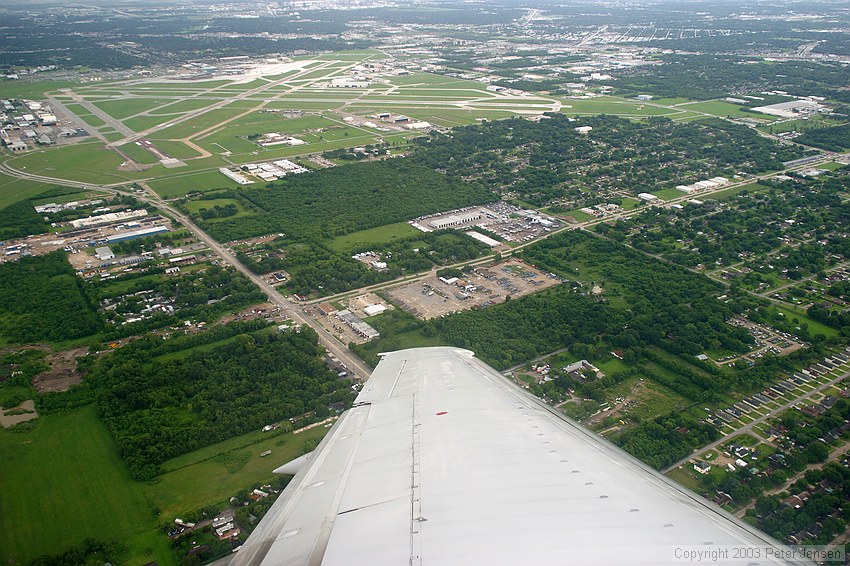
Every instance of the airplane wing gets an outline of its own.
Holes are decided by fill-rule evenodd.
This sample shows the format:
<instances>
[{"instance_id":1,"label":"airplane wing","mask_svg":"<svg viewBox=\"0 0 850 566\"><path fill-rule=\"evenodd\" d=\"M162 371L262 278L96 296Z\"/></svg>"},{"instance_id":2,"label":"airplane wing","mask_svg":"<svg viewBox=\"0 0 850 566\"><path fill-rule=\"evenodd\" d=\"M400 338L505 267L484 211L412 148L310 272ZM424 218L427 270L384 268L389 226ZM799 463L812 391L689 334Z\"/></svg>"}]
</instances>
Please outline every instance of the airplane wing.
<instances>
[{"instance_id":1,"label":"airplane wing","mask_svg":"<svg viewBox=\"0 0 850 566\"><path fill-rule=\"evenodd\" d=\"M778 545L774 540L668 479L515 386L467 350L441 347L409 349L385 354L351 408L343 413L230 563L234 565L496 565L687 564L676 550L758 548ZM800 564L755 556L735 564Z\"/></svg>"}]
</instances>

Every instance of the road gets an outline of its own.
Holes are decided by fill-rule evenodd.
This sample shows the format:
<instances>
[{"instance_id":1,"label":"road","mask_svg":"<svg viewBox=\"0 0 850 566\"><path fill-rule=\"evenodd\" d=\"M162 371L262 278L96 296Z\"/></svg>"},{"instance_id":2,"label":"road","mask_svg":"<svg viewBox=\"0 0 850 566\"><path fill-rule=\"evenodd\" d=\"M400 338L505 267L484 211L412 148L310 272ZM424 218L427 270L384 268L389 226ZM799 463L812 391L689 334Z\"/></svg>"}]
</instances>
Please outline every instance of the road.
<instances>
[{"instance_id":1,"label":"road","mask_svg":"<svg viewBox=\"0 0 850 566\"><path fill-rule=\"evenodd\" d=\"M370 370L362 361L315 321L304 314L303 307L292 303L263 278L254 274L238 261L231 251L213 239L197 226L191 219L159 197L154 191L145 185L145 179L136 183L144 189L144 193L132 193L151 206L159 208L176 219L225 261L251 280L288 316L297 323L308 325L316 331L323 346L334 355L360 378L364 378L370 374ZM31 173L16 169L3 161L0 165L0 172L18 178L116 194L127 194L122 188L130 183L121 183L101 185L67 180ZM542 237L546 238L566 230L590 227L601 222L628 217L641 212L642 207L629 211L625 211L600 219L594 219L555 230ZM776 173L770 173L749 178L744 181L727 185L716 190L703 192L696 196L700 198L770 177ZM834 159L838 155L825 152L820 160L802 165L798 168L811 168L822 162ZM284 81L278 80L248 91L240 96L261 92ZM664 202L663 207L694 198L694 195L684 195ZM504 255L510 255L540 240L520 244ZM201 111L187 113L172 124L192 118ZM134 134L118 143L144 137L146 131ZM409 282L426 276L431 272L408 278ZM490 261L489 256L475 263ZM362 288L346 294L363 292ZM220 102L227 104L229 99ZM463 262L456 265L463 265L469 262Z\"/></svg>"},{"instance_id":2,"label":"road","mask_svg":"<svg viewBox=\"0 0 850 566\"><path fill-rule=\"evenodd\" d=\"M272 285L262 277L255 274L242 264L228 248L220 244L202 230L187 216L161 199L156 193L144 184L139 184L147 191L143 196L135 193L136 197L168 214L181 223L201 241L217 254L220 258L246 276L264 292L272 303L279 307L283 313L295 322L309 326L317 332L320 341L325 349L336 356L357 378L364 379L370 375L371 369L357 356L341 343L312 318L303 314L301 306L293 303L286 298Z\"/></svg>"},{"instance_id":3,"label":"road","mask_svg":"<svg viewBox=\"0 0 850 566\"><path fill-rule=\"evenodd\" d=\"M694 450L691 454L675 463L662 470L663 474L683 465L693 458L695 454L702 453L706 451L714 449L723 444L729 441L734 437L743 434L750 433L753 429L755 425L762 423L778 414L824 390L833 385L849 377L850 377L850 370L816 388L808 392L796 397L775 409L749 423L742 426L730 433L711 443Z\"/></svg>"},{"instance_id":4,"label":"road","mask_svg":"<svg viewBox=\"0 0 850 566\"><path fill-rule=\"evenodd\" d=\"M302 307L292 303L268 282L245 267L230 250L220 244L203 231L187 216L163 200L151 189L143 183L137 183L144 189L143 193L130 193L118 189L116 185L100 185L56 179L39 175L29 174L9 167L4 163L0 163L1 172L20 178L49 183L55 183L87 190L96 190L113 194L129 194L166 213L179 222L212 250L224 261L246 276L264 292L272 303L279 307L283 313L296 323L308 325L316 331L320 342L325 349L334 355L353 372L355 377L363 380L371 374L371 369L357 356L310 317L303 314Z\"/></svg>"}]
</instances>

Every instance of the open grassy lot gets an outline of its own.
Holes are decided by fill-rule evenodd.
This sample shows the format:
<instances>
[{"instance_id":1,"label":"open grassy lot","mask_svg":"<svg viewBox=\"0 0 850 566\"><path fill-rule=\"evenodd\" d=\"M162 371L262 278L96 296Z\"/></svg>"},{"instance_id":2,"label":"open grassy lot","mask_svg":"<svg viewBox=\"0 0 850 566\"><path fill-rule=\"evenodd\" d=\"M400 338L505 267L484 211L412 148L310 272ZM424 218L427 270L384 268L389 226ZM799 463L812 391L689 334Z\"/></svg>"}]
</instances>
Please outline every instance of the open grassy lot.
<instances>
[{"instance_id":1,"label":"open grassy lot","mask_svg":"<svg viewBox=\"0 0 850 566\"><path fill-rule=\"evenodd\" d=\"M364 245L380 245L388 243L394 240L421 233L405 221L356 232L337 237L328 242L329 247L335 251L342 252Z\"/></svg>"},{"instance_id":2,"label":"open grassy lot","mask_svg":"<svg viewBox=\"0 0 850 566\"><path fill-rule=\"evenodd\" d=\"M228 205L235 205L237 208L237 214L228 218L235 218L248 215L253 214L250 210L246 209L242 203L236 199L226 198L220 198L222 199L202 200L190 201L185 204L186 208L193 213L197 213L201 208L211 209L216 206L222 207ZM209 221L214 221L219 219L213 219Z\"/></svg>"},{"instance_id":3,"label":"open grassy lot","mask_svg":"<svg viewBox=\"0 0 850 566\"><path fill-rule=\"evenodd\" d=\"M583 222L594 218L590 215L577 209L571 210L564 212L552 212L551 209L546 209L543 211L547 214L551 214L563 217L573 217L576 221Z\"/></svg>"},{"instance_id":4,"label":"open grassy lot","mask_svg":"<svg viewBox=\"0 0 850 566\"><path fill-rule=\"evenodd\" d=\"M164 517L170 518L207 504L225 504L233 494L252 485L268 481L273 477L273 469L304 454L307 442L320 440L328 430L323 427L317 427L296 435L291 433L274 436L257 432L235 438L206 448L167 462L163 465L170 471L161 476L156 484L144 488L149 498L162 512ZM266 458L259 455L266 450L271 450L272 454Z\"/></svg>"},{"instance_id":5,"label":"open grassy lot","mask_svg":"<svg viewBox=\"0 0 850 566\"><path fill-rule=\"evenodd\" d=\"M123 123L129 128L136 132L140 132L169 122L174 120L178 117L167 115L142 115L123 120Z\"/></svg>"},{"instance_id":6,"label":"open grassy lot","mask_svg":"<svg viewBox=\"0 0 850 566\"><path fill-rule=\"evenodd\" d=\"M478 122L482 119L495 120L516 116L516 113L510 111L467 109L467 110L452 108L436 108L412 107L403 109L393 106L393 110L397 111L416 119L427 121L433 124L442 126L451 127L472 124Z\"/></svg>"},{"instance_id":7,"label":"open grassy lot","mask_svg":"<svg viewBox=\"0 0 850 566\"><path fill-rule=\"evenodd\" d=\"M653 192L654 195L663 200L670 200L674 198L685 196L685 193L677 189L673 188L665 189Z\"/></svg>"},{"instance_id":8,"label":"open grassy lot","mask_svg":"<svg viewBox=\"0 0 850 566\"><path fill-rule=\"evenodd\" d=\"M79 83L67 81L19 81L4 81L0 82L0 98L6 99L13 98L20 98L42 100L46 98L44 93L56 91L62 88L73 88L79 86Z\"/></svg>"},{"instance_id":9,"label":"open grassy lot","mask_svg":"<svg viewBox=\"0 0 850 566\"><path fill-rule=\"evenodd\" d=\"M165 198L170 198L182 196L192 192L204 192L224 188L238 188L241 186L217 171L209 171L158 179L148 183L151 188L161 196Z\"/></svg>"},{"instance_id":10,"label":"open grassy lot","mask_svg":"<svg viewBox=\"0 0 850 566\"><path fill-rule=\"evenodd\" d=\"M122 172L117 170L123 160L119 154L104 147L101 143L94 141L40 151L31 152L14 158L9 161L15 168L38 174L78 181L97 183L116 183L151 175L150 171L144 173Z\"/></svg>"},{"instance_id":11,"label":"open grassy lot","mask_svg":"<svg viewBox=\"0 0 850 566\"><path fill-rule=\"evenodd\" d=\"M196 150L182 142L165 140L157 140L154 145L166 154L177 159L189 159L201 156Z\"/></svg>"},{"instance_id":12,"label":"open grassy lot","mask_svg":"<svg viewBox=\"0 0 850 566\"><path fill-rule=\"evenodd\" d=\"M132 142L119 146L120 151L138 163L145 164L153 164L158 162L157 157L153 154L134 142Z\"/></svg>"},{"instance_id":13,"label":"open grassy lot","mask_svg":"<svg viewBox=\"0 0 850 566\"><path fill-rule=\"evenodd\" d=\"M222 146L233 153L249 153L264 149L246 137L268 133L281 133L291 135L301 134L304 130L333 129L326 132L318 133L310 137L318 140L320 138L331 139L339 128L338 124L321 116L308 116L289 119L278 113L253 112L228 124L224 127L197 140L200 145L212 152L220 152Z\"/></svg>"},{"instance_id":14,"label":"open grassy lot","mask_svg":"<svg viewBox=\"0 0 850 566\"><path fill-rule=\"evenodd\" d=\"M114 100L105 101L94 103L97 107L116 118L121 119L149 110L168 103L170 99L144 98L126 98Z\"/></svg>"},{"instance_id":15,"label":"open grassy lot","mask_svg":"<svg viewBox=\"0 0 850 566\"><path fill-rule=\"evenodd\" d=\"M17 202L35 197L55 187L56 185L40 183L39 182L19 179L0 174L0 210L8 206Z\"/></svg>"},{"instance_id":16,"label":"open grassy lot","mask_svg":"<svg viewBox=\"0 0 850 566\"><path fill-rule=\"evenodd\" d=\"M784 314L786 320L791 321L796 318L802 324L807 324L809 332L813 335L822 334L828 338L832 338L838 335L838 330L823 324L809 317L804 311L790 307L773 305L769 308Z\"/></svg>"},{"instance_id":17,"label":"open grassy lot","mask_svg":"<svg viewBox=\"0 0 850 566\"><path fill-rule=\"evenodd\" d=\"M221 122L234 117L244 112L244 109L230 108L218 108L210 111L175 125L168 127L157 132L151 137L155 139L181 139L189 137L206 129L217 125ZM167 117L164 122L168 121Z\"/></svg>"},{"instance_id":18,"label":"open grassy lot","mask_svg":"<svg viewBox=\"0 0 850 566\"><path fill-rule=\"evenodd\" d=\"M40 417L29 432L0 430L0 473L4 488L0 493L0 527L0 546L4 559L24 563L42 554L57 553L87 537L121 542L127 548L120 563L142 565L154 560L163 565L175 564L168 541L157 529L160 522L210 504L226 504L228 498L239 491L270 480L272 469L301 455L305 450L305 443L318 442L328 430L322 426L297 434L249 433L170 460L163 465L166 472L153 484L142 484L131 480L108 433L97 417L94 405L70 413ZM270 457L262 458L258 455L267 450L273 451Z\"/></svg>"},{"instance_id":19,"label":"open grassy lot","mask_svg":"<svg viewBox=\"0 0 850 566\"><path fill-rule=\"evenodd\" d=\"M636 116L647 116L674 115L676 110L647 105L635 101L610 97L600 97L586 100L563 99L565 106L560 112L567 114L602 114Z\"/></svg>"},{"instance_id":20,"label":"open grassy lot","mask_svg":"<svg viewBox=\"0 0 850 566\"><path fill-rule=\"evenodd\" d=\"M78 116L86 125L91 126L97 128L106 124L100 117L93 114L83 114Z\"/></svg>"},{"instance_id":21,"label":"open grassy lot","mask_svg":"<svg viewBox=\"0 0 850 566\"><path fill-rule=\"evenodd\" d=\"M140 485L131 481L106 429L98 420L94 405L63 415L52 415L37 419L31 432L12 432L0 429L0 473L4 488L0 492L0 545L5 559L27 561L41 554L58 552L89 537L105 540L122 540L130 534L137 534L156 527L157 521Z\"/></svg>"},{"instance_id":22,"label":"open grassy lot","mask_svg":"<svg viewBox=\"0 0 850 566\"><path fill-rule=\"evenodd\" d=\"M745 191L752 193L757 192L762 192L770 189L769 188L758 183L751 183L748 184L718 192L711 194L708 198L719 200L731 198Z\"/></svg>"},{"instance_id":23,"label":"open grassy lot","mask_svg":"<svg viewBox=\"0 0 850 566\"><path fill-rule=\"evenodd\" d=\"M187 99L172 102L151 110L148 113L152 115L169 115L186 113L187 112L200 109L210 105L214 101L205 99Z\"/></svg>"}]
</instances>

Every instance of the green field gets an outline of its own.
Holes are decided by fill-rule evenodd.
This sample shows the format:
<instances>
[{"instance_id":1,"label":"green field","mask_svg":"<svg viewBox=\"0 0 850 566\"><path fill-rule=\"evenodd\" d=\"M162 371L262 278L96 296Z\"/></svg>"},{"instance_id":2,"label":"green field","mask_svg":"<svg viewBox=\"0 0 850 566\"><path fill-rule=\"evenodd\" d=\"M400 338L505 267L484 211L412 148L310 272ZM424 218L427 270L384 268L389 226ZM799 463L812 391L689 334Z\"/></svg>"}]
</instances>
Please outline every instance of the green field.
<instances>
[{"instance_id":1,"label":"green field","mask_svg":"<svg viewBox=\"0 0 850 566\"><path fill-rule=\"evenodd\" d=\"M68 414L38 418L31 433L23 433L0 430L0 474L5 488L0 493L0 545L5 559L27 561L42 553L56 553L89 537L105 540L119 540L156 528L158 521L140 485L131 481L106 429L97 418L95 406L91 406ZM156 556L163 563L170 563L169 557Z\"/></svg>"},{"instance_id":2,"label":"green field","mask_svg":"<svg viewBox=\"0 0 850 566\"><path fill-rule=\"evenodd\" d=\"M828 338L832 338L838 336L838 331L834 328L825 325L809 317L805 312L796 309L792 307L780 306L773 304L770 308L779 312L784 313L786 320L790 322L795 318L804 323L808 325L808 330L812 335L821 334Z\"/></svg>"},{"instance_id":3,"label":"green field","mask_svg":"<svg viewBox=\"0 0 850 566\"><path fill-rule=\"evenodd\" d=\"M115 100L103 101L95 103L96 106L110 115L116 118L121 119L129 117L169 103L170 99L132 98L124 98Z\"/></svg>"},{"instance_id":4,"label":"green field","mask_svg":"<svg viewBox=\"0 0 850 566\"><path fill-rule=\"evenodd\" d=\"M140 132L172 121L179 117L164 115L142 115L136 117L130 118L122 121L126 126L136 132Z\"/></svg>"},{"instance_id":5,"label":"green field","mask_svg":"<svg viewBox=\"0 0 850 566\"><path fill-rule=\"evenodd\" d=\"M210 171L159 179L149 182L149 186L162 197L167 198L179 197L192 192L205 192L225 188L240 188L238 184L217 171ZM261 183L255 186L262 186Z\"/></svg>"},{"instance_id":6,"label":"green field","mask_svg":"<svg viewBox=\"0 0 850 566\"><path fill-rule=\"evenodd\" d=\"M77 116L86 124L86 125L97 128L106 124L100 117L93 114L81 114Z\"/></svg>"},{"instance_id":7,"label":"green field","mask_svg":"<svg viewBox=\"0 0 850 566\"><path fill-rule=\"evenodd\" d=\"M817 169L822 169L832 171L845 167L842 163L834 162L829 162L817 165Z\"/></svg>"},{"instance_id":8,"label":"green field","mask_svg":"<svg viewBox=\"0 0 850 566\"><path fill-rule=\"evenodd\" d=\"M162 519L171 519L178 514L198 508L206 504L226 505L228 498L247 487L269 481L275 468L300 456L305 452L305 443L319 440L328 432L326 428L320 426L298 434L288 433L275 436L262 432L249 433L168 461L162 465L168 472L159 477L156 484L142 488L150 499L162 512ZM272 454L266 458L259 455L266 450L271 450Z\"/></svg>"},{"instance_id":9,"label":"green field","mask_svg":"<svg viewBox=\"0 0 850 566\"><path fill-rule=\"evenodd\" d=\"M89 537L120 542L127 548L120 563L142 565L154 560L163 565L175 564L168 540L159 532L158 524L210 504L225 505L229 497L246 488L270 481L272 469L301 455L306 444L320 440L328 430L322 426L296 435L252 432L170 460L164 464L165 473L155 482L146 484L131 480L109 434L97 417L94 405L69 413L38 418L30 432L0 430L0 473L4 487L0 494L0 547L6 560L25 562L39 555L57 553ZM258 455L265 450L273 451L270 457L262 458Z\"/></svg>"},{"instance_id":10,"label":"green field","mask_svg":"<svg viewBox=\"0 0 850 566\"><path fill-rule=\"evenodd\" d=\"M214 101L201 99L188 99L184 100L179 100L148 111L149 114L154 115L179 114L185 113L191 111L200 109L210 105Z\"/></svg>"},{"instance_id":11,"label":"green field","mask_svg":"<svg viewBox=\"0 0 850 566\"><path fill-rule=\"evenodd\" d=\"M232 108L220 108L214 109L175 125L160 130L150 137L154 139L183 139L194 135L208 128L215 126L223 121L237 116L245 111L244 109ZM165 123L175 118L172 117L156 117L161 123ZM137 128L130 125L130 121L125 123L130 127Z\"/></svg>"},{"instance_id":12,"label":"green field","mask_svg":"<svg viewBox=\"0 0 850 566\"><path fill-rule=\"evenodd\" d=\"M184 206L192 213L197 213L202 208L211 209L215 206L224 206L232 204L237 207L237 214L227 218L236 218L253 214L250 210L246 209L242 203L238 200L230 198L220 198L222 199L202 200L187 201ZM219 219L213 219L209 221L214 221Z\"/></svg>"},{"instance_id":13,"label":"green field","mask_svg":"<svg viewBox=\"0 0 850 566\"><path fill-rule=\"evenodd\" d=\"M0 84L0 98L6 99L13 98L18 98L42 100L45 98L44 93L48 92L52 92L62 88L71 88L78 87L79 83L67 81L27 81L19 80L15 81L3 80Z\"/></svg>"},{"instance_id":14,"label":"green field","mask_svg":"<svg viewBox=\"0 0 850 566\"><path fill-rule=\"evenodd\" d=\"M580 222L591 220L593 217L590 215L577 209L571 210L564 212L553 212L546 208L543 212L563 217L571 217Z\"/></svg>"},{"instance_id":15,"label":"green field","mask_svg":"<svg viewBox=\"0 0 850 566\"><path fill-rule=\"evenodd\" d=\"M264 149L256 143L247 139L247 136L269 133L281 133L291 135L297 135L308 129L337 128L338 124L321 116L308 116L296 118L285 118L282 114L274 113L253 112L230 123L224 128L196 140L197 143L209 151L218 153L222 151L222 147L235 154L247 154ZM335 131L331 130L320 134L308 135L307 140L311 137L318 141L319 137L331 140ZM355 131L346 126L344 131L349 131L351 136Z\"/></svg>"},{"instance_id":16,"label":"green field","mask_svg":"<svg viewBox=\"0 0 850 566\"><path fill-rule=\"evenodd\" d=\"M735 196L745 191L752 193L755 192L762 192L770 189L767 187L758 183L750 183L741 186L717 192L706 197L718 200L724 200Z\"/></svg>"},{"instance_id":17,"label":"green field","mask_svg":"<svg viewBox=\"0 0 850 566\"><path fill-rule=\"evenodd\" d=\"M9 160L10 164L17 169L33 173L79 181L97 183L116 183L147 176L143 173L121 172L117 170L123 161L122 157L117 153L107 149L99 142L86 142L78 144L28 153ZM149 170L146 174L151 175Z\"/></svg>"},{"instance_id":18,"label":"green field","mask_svg":"<svg viewBox=\"0 0 850 566\"><path fill-rule=\"evenodd\" d=\"M345 252L357 247L369 245L380 245L389 243L393 240L415 235L421 233L417 229L405 222L396 223L360 231L337 237L328 242L328 246L335 251L340 252Z\"/></svg>"},{"instance_id":19,"label":"green field","mask_svg":"<svg viewBox=\"0 0 850 566\"><path fill-rule=\"evenodd\" d=\"M602 114L636 116L648 116L675 115L677 111L673 109L663 108L648 105L634 101L603 96L598 98L583 100L563 99L564 107L561 112L567 114Z\"/></svg>"},{"instance_id":20,"label":"green field","mask_svg":"<svg viewBox=\"0 0 850 566\"><path fill-rule=\"evenodd\" d=\"M679 197L685 196L686 193L674 188L665 189L656 191L655 190L652 194L663 200L670 200Z\"/></svg>"},{"instance_id":21,"label":"green field","mask_svg":"<svg viewBox=\"0 0 850 566\"><path fill-rule=\"evenodd\" d=\"M118 147L118 149L128 157L138 163L145 164L153 164L158 162L158 158L153 154L134 142L131 142Z\"/></svg>"},{"instance_id":22,"label":"green field","mask_svg":"<svg viewBox=\"0 0 850 566\"><path fill-rule=\"evenodd\" d=\"M57 186L53 184L46 184L28 180L17 179L6 175L0 174L0 209L6 208L10 205L23 200L33 198Z\"/></svg>"},{"instance_id":23,"label":"green field","mask_svg":"<svg viewBox=\"0 0 850 566\"><path fill-rule=\"evenodd\" d=\"M179 159L191 159L201 156L196 150L182 142L176 141L158 140L153 144L167 155Z\"/></svg>"}]
</instances>

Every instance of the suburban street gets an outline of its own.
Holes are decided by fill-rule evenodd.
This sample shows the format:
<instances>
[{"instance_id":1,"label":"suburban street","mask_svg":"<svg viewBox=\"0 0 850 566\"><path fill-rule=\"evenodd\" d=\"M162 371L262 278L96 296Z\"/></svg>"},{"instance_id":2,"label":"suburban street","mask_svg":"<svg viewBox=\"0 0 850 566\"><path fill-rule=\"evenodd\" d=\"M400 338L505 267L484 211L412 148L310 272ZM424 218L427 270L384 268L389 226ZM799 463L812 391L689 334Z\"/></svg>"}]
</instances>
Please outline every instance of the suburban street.
<instances>
[{"instance_id":1,"label":"suburban street","mask_svg":"<svg viewBox=\"0 0 850 566\"><path fill-rule=\"evenodd\" d=\"M714 449L735 437L744 434L750 433L756 425L764 422L778 414L790 408L850 376L850 370L808 392L802 394L748 423L723 436L717 440L694 450L693 453L662 470L663 474L683 465L693 458L695 454L702 453L706 451Z\"/></svg>"}]
</instances>

